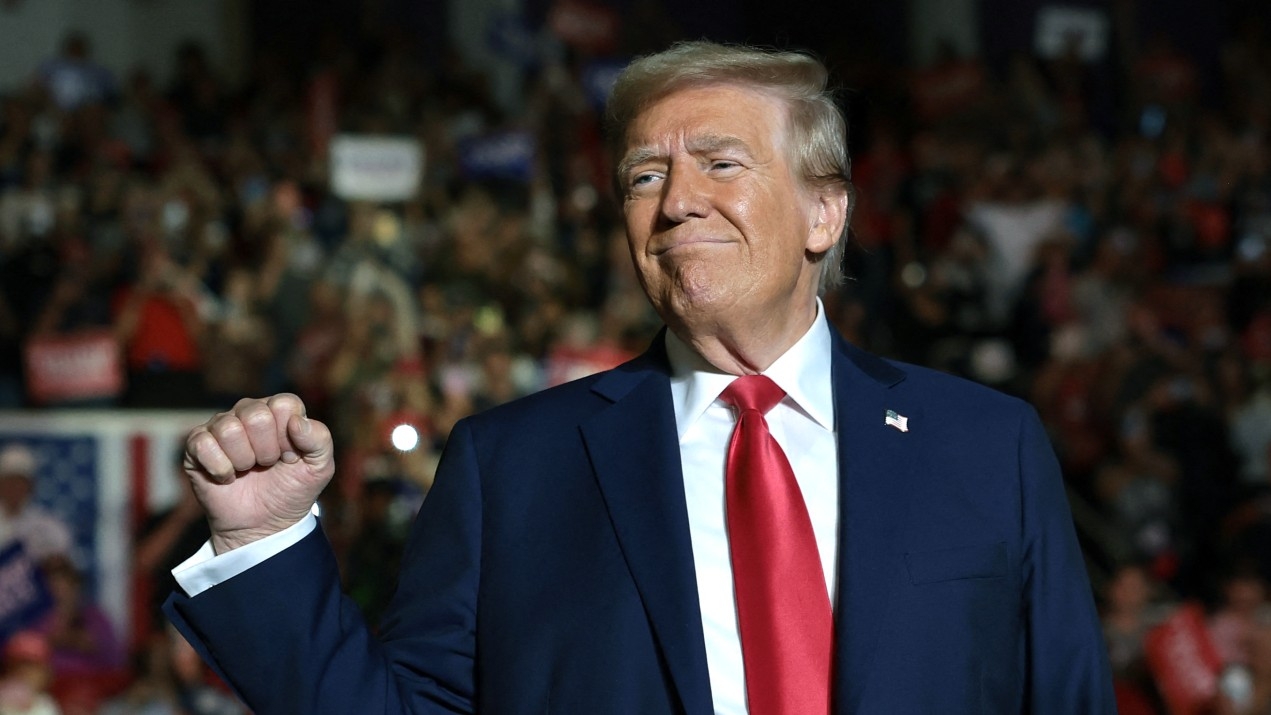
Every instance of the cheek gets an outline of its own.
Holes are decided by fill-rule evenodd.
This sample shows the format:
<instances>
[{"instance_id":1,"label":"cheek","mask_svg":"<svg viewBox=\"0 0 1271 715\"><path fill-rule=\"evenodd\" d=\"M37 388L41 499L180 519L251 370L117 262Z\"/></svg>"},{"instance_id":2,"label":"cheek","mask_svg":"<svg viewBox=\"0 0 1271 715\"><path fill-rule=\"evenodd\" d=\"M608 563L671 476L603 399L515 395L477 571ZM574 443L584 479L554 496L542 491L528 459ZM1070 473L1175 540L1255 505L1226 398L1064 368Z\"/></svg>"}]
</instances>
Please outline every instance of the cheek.
<instances>
[{"instance_id":1,"label":"cheek","mask_svg":"<svg viewBox=\"0 0 1271 715\"><path fill-rule=\"evenodd\" d=\"M624 216L625 231L628 254L640 272L652 269L654 261L647 253L647 249L655 228L657 220L657 206L650 206L648 202L632 202L626 206Z\"/></svg>"},{"instance_id":2,"label":"cheek","mask_svg":"<svg viewBox=\"0 0 1271 715\"><path fill-rule=\"evenodd\" d=\"M799 224L806 223L799 213L802 207L795 196L782 192L765 191L762 187L753 187L747 191L740 192L729 201L729 218L747 238L748 242L759 245L763 250L774 250L780 238L791 235Z\"/></svg>"},{"instance_id":3,"label":"cheek","mask_svg":"<svg viewBox=\"0 0 1271 715\"><path fill-rule=\"evenodd\" d=\"M634 256L640 254L645 248L652 233L655 217L654 211L644 202L627 202L623 213L625 232L629 252Z\"/></svg>"}]
</instances>

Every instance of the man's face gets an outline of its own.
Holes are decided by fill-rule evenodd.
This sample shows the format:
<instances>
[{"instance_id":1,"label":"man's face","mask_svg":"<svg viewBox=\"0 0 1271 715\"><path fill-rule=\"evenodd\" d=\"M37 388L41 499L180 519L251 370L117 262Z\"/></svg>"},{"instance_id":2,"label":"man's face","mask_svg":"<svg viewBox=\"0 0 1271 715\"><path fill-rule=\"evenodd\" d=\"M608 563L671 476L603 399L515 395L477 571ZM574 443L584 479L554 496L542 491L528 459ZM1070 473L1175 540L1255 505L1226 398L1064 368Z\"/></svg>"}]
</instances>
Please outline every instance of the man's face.
<instances>
[{"instance_id":1,"label":"man's face","mask_svg":"<svg viewBox=\"0 0 1271 715\"><path fill-rule=\"evenodd\" d=\"M808 261L808 252L823 253L837 239L843 220L836 197L806 188L791 164L787 143L786 108L780 99L757 90L734 85L711 85L678 90L657 101L635 119L628 130L625 154L619 168L629 246L638 275L652 304L666 322L691 334L758 319L779 322L811 316L819 278L819 265Z\"/></svg>"},{"instance_id":2,"label":"man's face","mask_svg":"<svg viewBox=\"0 0 1271 715\"><path fill-rule=\"evenodd\" d=\"M11 515L19 513L31 495L31 482L27 476L20 474L0 474L0 509Z\"/></svg>"}]
</instances>

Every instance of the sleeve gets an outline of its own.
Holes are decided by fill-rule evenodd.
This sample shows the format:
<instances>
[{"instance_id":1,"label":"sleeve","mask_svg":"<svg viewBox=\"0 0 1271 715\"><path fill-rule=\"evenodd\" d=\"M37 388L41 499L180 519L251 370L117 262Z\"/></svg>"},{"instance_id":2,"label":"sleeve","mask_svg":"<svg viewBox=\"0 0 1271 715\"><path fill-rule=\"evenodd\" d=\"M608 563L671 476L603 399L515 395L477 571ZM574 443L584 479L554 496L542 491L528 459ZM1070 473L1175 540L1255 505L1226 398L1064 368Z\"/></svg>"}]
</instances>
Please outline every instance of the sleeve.
<instances>
[{"instance_id":1,"label":"sleeve","mask_svg":"<svg viewBox=\"0 0 1271 715\"><path fill-rule=\"evenodd\" d=\"M256 713L268 714L292 713L343 715L347 713L474 713L475 706L476 610L481 530L480 483L471 432L466 421L457 424L438 468L437 478L414 524L395 596L378 638L372 634L355 603L341 593L338 567L320 526L289 548L195 596L177 592L165 603L165 612L203 657Z\"/></svg>"},{"instance_id":2,"label":"sleeve","mask_svg":"<svg viewBox=\"0 0 1271 715\"><path fill-rule=\"evenodd\" d=\"M280 553L299 542L317 526L316 518L311 513L295 524L282 531L223 554L217 555L209 540L194 554L172 570L172 575L185 594L193 597L216 585L236 576Z\"/></svg>"},{"instance_id":3,"label":"sleeve","mask_svg":"<svg viewBox=\"0 0 1271 715\"><path fill-rule=\"evenodd\" d=\"M1109 664L1083 557L1075 533L1058 462L1035 411L1029 408L1022 423L1019 455L1021 484L1024 575L1023 585L1024 611L1027 622L1027 687L1030 712L1040 715L1113 715L1116 711Z\"/></svg>"}]
</instances>

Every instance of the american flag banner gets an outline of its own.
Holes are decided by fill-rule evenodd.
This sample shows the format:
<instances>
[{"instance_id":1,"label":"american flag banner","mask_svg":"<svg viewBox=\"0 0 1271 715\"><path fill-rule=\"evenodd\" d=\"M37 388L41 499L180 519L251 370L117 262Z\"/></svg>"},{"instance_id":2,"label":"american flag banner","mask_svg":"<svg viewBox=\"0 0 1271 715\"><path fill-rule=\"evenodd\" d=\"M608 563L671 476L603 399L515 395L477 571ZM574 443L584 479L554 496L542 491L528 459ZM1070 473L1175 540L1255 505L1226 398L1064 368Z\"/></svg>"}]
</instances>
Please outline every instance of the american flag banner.
<instances>
[{"instance_id":1,"label":"american flag banner","mask_svg":"<svg viewBox=\"0 0 1271 715\"><path fill-rule=\"evenodd\" d=\"M73 534L72 560L84 575L88 592L111 618L121 638L128 642L133 638L138 606L133 593L132 549L135 532L149 514L168 508L179 499L182 479L175 458L188 430L208 418L205 412L78 410L70 411L0 411L0 449L13 442L24 444L36 457L33 501L65 522Z\"/></svg>"},{"instance_id":2,"label":"american flag banner","mask_svg":"<svg viewBox=\"0 0 1271 715\"><path fill-rule=\"evenodd\" d=\"M0 549L0 640L6 641L13 635L47 612L53 605L53 599L45 581L34 562L26 555L23 543L15 542Z\"/></svg>"}]
</instances>

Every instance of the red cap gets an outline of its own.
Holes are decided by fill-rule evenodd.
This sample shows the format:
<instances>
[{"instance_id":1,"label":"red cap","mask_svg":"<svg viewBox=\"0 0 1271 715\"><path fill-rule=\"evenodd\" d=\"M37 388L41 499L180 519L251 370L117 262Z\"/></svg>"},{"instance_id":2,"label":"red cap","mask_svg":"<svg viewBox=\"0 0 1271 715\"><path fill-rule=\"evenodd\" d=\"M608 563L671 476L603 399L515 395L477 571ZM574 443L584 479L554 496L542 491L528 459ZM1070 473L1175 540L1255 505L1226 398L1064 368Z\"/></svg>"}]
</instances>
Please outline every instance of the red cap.
<instances>
[{"instance_id":1,"label":"red cap","mask_svg":"<svg viewBox=\"0 0 1271 715\"><path fill-rule=\"evenodd\" d=\"M4 646L4 660L11 663L19 662L45 664L49 663L51 656L51 648L45 636L37 632L31 631L21 631L12 636Z\"/></svg>"}]
</instances>

